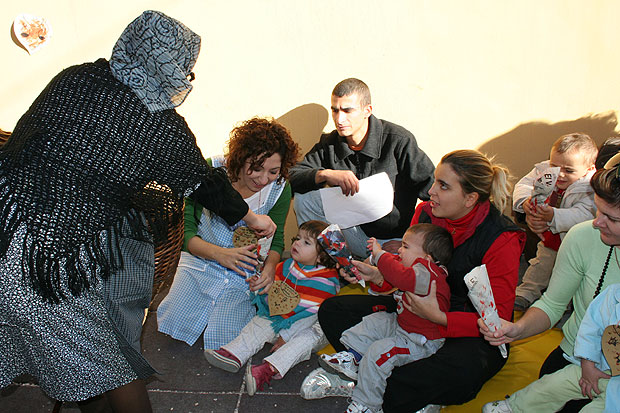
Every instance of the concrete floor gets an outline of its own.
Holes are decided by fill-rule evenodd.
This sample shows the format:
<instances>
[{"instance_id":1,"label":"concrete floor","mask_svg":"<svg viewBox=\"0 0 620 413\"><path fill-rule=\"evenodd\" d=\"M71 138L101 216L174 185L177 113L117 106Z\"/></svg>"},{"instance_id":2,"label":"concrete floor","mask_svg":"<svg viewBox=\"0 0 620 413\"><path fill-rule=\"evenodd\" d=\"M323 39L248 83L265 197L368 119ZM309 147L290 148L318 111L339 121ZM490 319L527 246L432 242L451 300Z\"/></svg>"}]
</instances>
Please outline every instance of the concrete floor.
<instances>
[{"instance_id":1,"label":"concrete floor","mask_svg":"<svg viewBox=\"0 0 620 413\"><path fill-rule=\"evenodd\" d=\"M276 411L301 413L320 412L325 413L345 411L348 404L347 398L337 397L309 401L301 398L299 392L302 381L310 371L318 367L316 355L310 360L295 367L281 380L272 380L271 386L250 397L245 389L244 368L234 374L211 367L203 357L201 340L191 347L156 331L156 307L167 291L161 291L156 297L144 325L142 341L144 355L160 374L151 378L147 386L154 413L173 412L235 412L246 413ZM0 413L25 413L52 412L55 402L48 398L33 381L27 377L21 377L16 383L0 391ZM80 412L76 404L70 403L62 405L61 412ZM268 354L269 345L253 358L260 360Z\"/></svg>"},{"instance_id":2,"label":"concrete floor","mask_svg":"<svg viewBox=\"0 0 620 413\"><path fill-rule=\"evenodd\" d=\"M203 357L201 340L191 346L158 332L156 324L156 311L159 303L167 293L167 289L164 285L162 290L156 293L144 326L142 339L143 353L160 374L151 378L147 386L154 413L164 413L233 412L246 413L278 411L300 413L321 413L344 412L349 403L345 397L333 397L317 400L304 400L299 395L301 383L308 373L318 367L317 356L313 355L311 359L295 367L281 380L272 380L271 386L251 397L246 392L244 378L244 369L235 374L212 368ZM53 412L54 404L31 379L22 376L14 384L0 391L0 413L28 413ZM60 412L80 412L75 404L64 404ZM260 360L268 354L268 345L253 359ZM519 282L527 266L527 262L522 256Z\"/></svg>"}]
</instances>

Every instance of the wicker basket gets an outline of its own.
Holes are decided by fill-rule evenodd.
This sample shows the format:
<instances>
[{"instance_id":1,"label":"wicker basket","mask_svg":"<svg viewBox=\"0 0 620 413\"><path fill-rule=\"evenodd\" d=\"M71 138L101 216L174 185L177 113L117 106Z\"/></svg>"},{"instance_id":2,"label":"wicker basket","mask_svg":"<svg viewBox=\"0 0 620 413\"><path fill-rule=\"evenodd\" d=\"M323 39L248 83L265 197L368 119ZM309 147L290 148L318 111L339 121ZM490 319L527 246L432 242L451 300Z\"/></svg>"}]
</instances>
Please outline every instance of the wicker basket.
<instances>
[{"instance_id":1,"label":"wicker basket","mask_svg":"<svg viewBox=\"0 0 620 413\"><path fill-rule=\"evenodd\" d=\"M155 239L155 266L153 286L153 297L164 288L172 281L179 259L184 237L183 200L173 196L172 191L166 186L152 182L146 185L139 197L134 200L135 207L140 210L146 215L147 219L152 218L156 212L143 207L143 205L159 205L163 202L164 208L167 212L166 226L167 234L160 240ZM161 214L161 210L159 210L158 214Z\"/></svg>"},{"instance_id":2,"label":"wicker basket","mask_svg":"<svg viewBox=\"0 0 620 413\"><path fill-rule=\"evenodd\" d=\"M180 254L184 239L183 203L170 217L167 240L155 244L155 268L153 290L154 295L171 282L176 271L180 256Z\"/></svg>"},{"instance_id":3,"label":"wicker basket","mask_svg":"<svg viewBox=\"0 0 620 413\"><path fill-rule=\"evenodd\" d=\"M0 129L0 146L4 145L4 143L6 143L8 139L11 135L11 133Z\"/></svg>"}]
</instances>

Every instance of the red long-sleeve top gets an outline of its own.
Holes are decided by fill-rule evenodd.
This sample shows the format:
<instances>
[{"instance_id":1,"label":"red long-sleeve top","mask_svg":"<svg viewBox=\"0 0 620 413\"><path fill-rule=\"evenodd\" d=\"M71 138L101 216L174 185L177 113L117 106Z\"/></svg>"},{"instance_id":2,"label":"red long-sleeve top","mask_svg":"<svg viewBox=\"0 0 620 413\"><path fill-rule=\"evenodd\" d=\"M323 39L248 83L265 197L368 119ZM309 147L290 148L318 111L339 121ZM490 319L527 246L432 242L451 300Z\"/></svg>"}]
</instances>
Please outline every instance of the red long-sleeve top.
<instances>
[{"instance_id":1,"label":"red long-sleeve top","mask_svg":"<svg viewBox=\"0 0 620 413\"><path fill-rule=\"evenodd\" d=\"M484 254L481 265L485 263L497 309L500 317L508 320L512 318L515 296L515 290L517 285L520 257L525 241L525 234L521 231L506 231L499 235ZM478 205L464 217L457 220L444 220L444 227L452 233L456 249L473 234L477 226L485 219L489 212L488 200L487 202ZM478 314L473 312L447 311L447 326L439 326L440 330L443 337L471 337L480 336L477 324ZM417 223L421 213L427 202L419 204L412 220L412 225ZM373 291L386 291L393 287L386 281L381 288L376 288L373 284Z\"/></svg>"},{"instance_id":2,"label":"red long-sleeve top","mask_svg":"<svg viewBox=\"0 0 620 413\"><path fill-rule=\"evenodd\" d=\"M407 267L402 264L400 258L388 253L384 253L379 258L377 266L388 283L402 291L408 291L421 296L429 295L431 281L436 281L436 294L440 309L445 312L449 310L450 304L450 291L446 279L447 275L444 269L431 262L418 258L411 267ZM444 337L440 326L403 308L399 301L397 312L397 321L400 327L406 331L420 334L431 340ZM407 300L405 295L402 300Z\"/></svg>"}]
</instances>

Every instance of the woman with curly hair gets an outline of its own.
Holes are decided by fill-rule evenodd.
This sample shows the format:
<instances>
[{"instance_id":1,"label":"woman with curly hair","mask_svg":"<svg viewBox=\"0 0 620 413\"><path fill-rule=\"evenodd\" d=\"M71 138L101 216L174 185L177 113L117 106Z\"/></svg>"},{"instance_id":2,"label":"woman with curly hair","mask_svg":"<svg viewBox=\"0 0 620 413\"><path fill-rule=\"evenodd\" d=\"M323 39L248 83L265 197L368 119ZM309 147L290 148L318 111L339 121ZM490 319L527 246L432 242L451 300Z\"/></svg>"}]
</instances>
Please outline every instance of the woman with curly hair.
<instances>
[{"instance_id":1,"label":"woman with curly hair","mask_svg":"<svg viewBox=\"0 0 620 413\"><path fill-rule=\"evenodd\" d=\"M274 120L252 118L232 130L225 155L211 158L207 161L214 167L221 167L226 170L233 187L245 200L251 210L258 214L267 214L277 226L270 250L258 277L253 277L258 263L255 241L246 246L233 243L233 239L239 240L246 224L242 220L231 226L204 208L200 203L189 199L185 200L185 239L183 249L175 278L168 294L157 310L159 331L192 345L203 334L204 349L216 349L234 339L255 314L250 291L255 291L262 295L268 291L274 279L276 266L284 246L284 226L291 199L290 185L287 181L289 170L298 158L299 148L285 128Z\"/></svg>"}]
</instances>

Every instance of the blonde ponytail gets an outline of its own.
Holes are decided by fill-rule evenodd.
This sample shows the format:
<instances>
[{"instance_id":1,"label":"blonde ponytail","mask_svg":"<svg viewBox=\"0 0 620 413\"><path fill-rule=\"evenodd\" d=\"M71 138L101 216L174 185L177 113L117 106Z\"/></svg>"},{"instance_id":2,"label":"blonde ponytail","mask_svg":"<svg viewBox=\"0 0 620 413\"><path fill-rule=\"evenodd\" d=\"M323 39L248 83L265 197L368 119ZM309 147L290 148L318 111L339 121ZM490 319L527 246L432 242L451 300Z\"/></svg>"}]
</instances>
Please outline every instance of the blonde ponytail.
<instances>
[{"instance_id":1,"label":"blonde ponytail","mask_svg":"<svg viewBox=\"0 0 620 413\"><path fill-rule=\"evenodd\" d=\"M465 193L478 193L480 203L489 200L502 213L507 204L511 191L511 187L509 183L509 171L503 166L495 164L483 154L475 150L457 150L447 154L442 158L441 163L450 165L459 178L459 181Z\"/></svg>"},{"instance_id":2,"label":"blonde ponytail","mask_svg":"<svg viewBox=\"0 0 620 413\"><path fill-rule=\"evenodd\" d=\"M490 200L500 212L503 212L507 205L512 191L512 187L509 181L510 177L509 170L502 165L492 164L493 174L493 178L490 190Z\"/></svg>"}]
</instances>

